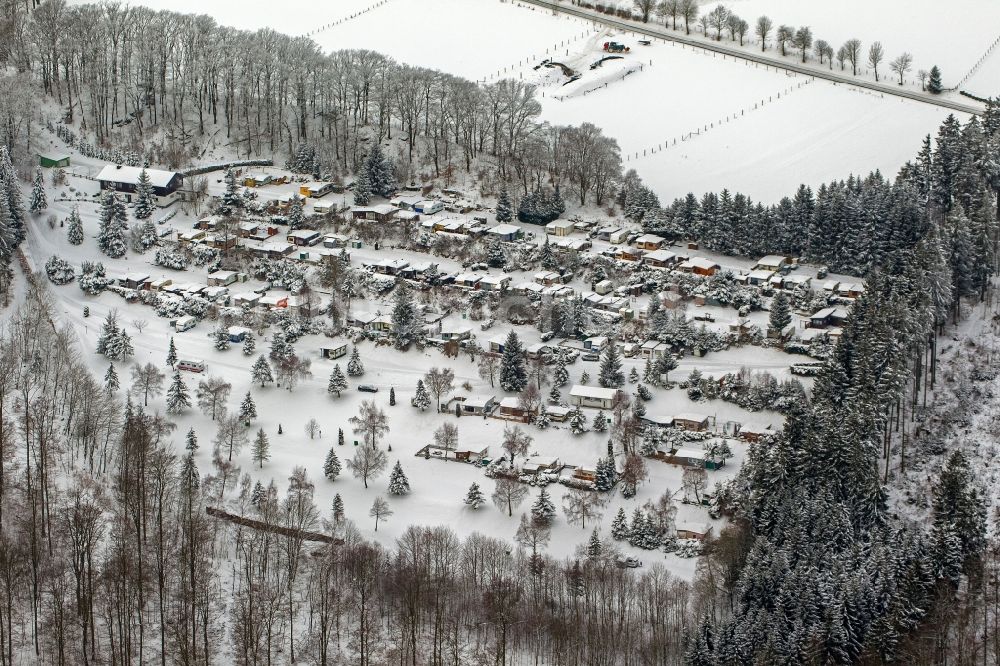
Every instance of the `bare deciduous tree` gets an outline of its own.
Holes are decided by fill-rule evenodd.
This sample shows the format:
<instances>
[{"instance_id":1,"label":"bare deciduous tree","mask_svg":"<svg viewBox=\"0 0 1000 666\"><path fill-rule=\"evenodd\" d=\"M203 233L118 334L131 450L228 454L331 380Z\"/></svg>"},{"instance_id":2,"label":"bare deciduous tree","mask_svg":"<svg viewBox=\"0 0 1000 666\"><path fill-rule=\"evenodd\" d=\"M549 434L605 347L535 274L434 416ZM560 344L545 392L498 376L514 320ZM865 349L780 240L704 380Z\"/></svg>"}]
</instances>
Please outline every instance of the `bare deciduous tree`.
<instances>
[{"instance_id":1,"label":"bare deciduous tree","mask_svg":"<svg viewBox=\"0 0 1000 666\"><path fill-rule=\"evenodd\" d=\"M523 502L527 497L529 493L527 486L514 479L506 477L497 477L496 484L492 499L497 508L501 511L505 509L508 511L508 516L512 517L513 510Z\"/></svg>"},{"instance_id":2,"label":"bare deciduous tree","mask_svg":"<svg viewBox=\"0 0 1000 666\"><path fill-rule=\"evenodd\" d=\"M601 517L604 500L601 494L590 490L580 489L573 489L563 497L563 509L569 524L580 524L582 529L586 529L587 520L593 522Z\"/></svg>"},{"instance_id":3,"label":"bare deciduous tree","mask_svg":"<svg viewBox=\"0 0 1000 666\"><path fill-rule=\"evenodd\" d=\"M365 445L357 447L354 457L346 461L347 467L351 470L354 477L362 479L365 488L367 488L369 479L379 476L386 468L388 461L387 454L382 450Z\"/></svg>"}]
</instances>

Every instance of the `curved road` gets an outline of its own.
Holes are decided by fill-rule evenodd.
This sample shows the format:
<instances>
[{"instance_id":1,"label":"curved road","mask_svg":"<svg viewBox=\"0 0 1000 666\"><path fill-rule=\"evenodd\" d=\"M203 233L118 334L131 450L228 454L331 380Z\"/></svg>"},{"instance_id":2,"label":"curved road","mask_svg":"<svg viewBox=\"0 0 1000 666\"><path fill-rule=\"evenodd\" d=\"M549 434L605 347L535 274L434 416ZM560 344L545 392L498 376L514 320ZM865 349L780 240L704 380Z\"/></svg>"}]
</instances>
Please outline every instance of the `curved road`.
<instances>
[{"instance_id":1,"label":"curved road","mask_svg":"<svg viewBox=\"0 0 1000 666\"><path fill-rule=\"evenodd\" d=\"M628 31L650 37L670 41L785 70L841 84L845 84L973 115L980 115L983 111L981 107L913 91L894 85L888 85L857 78L832 71L814 68L783 60L779 60L763 55L729 46L721 42L699 39L679 33L657 29L647 24L640 24L586 10L575 6L547 0L519 0L523 2L602 24L618 30Z\"/></svg>"}]
</instances>

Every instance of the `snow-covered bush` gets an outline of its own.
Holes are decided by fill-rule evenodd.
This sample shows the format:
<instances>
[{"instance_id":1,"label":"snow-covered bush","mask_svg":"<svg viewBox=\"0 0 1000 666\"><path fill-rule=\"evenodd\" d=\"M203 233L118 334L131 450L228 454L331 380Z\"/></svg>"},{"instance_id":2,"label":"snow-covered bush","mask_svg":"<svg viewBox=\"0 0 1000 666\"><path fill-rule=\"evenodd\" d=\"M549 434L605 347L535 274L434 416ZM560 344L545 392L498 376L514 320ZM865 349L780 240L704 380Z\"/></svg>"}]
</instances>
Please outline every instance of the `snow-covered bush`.
<instances>
[{"instance_id":1,"label":"snow-covered bush","mask_svg":"<svg viewBox=\"0 0 1000 666\"><path fill-rule=\"evenodd\" d=\"M113 281L105 277L105 270L103 266L100 262L94 262L84 261L81 267L81 274L78 281L81 290L90 295L98 295L108 287Z\"/></svg>"},{"instance_id":2,"label":"snow-covered bush","mask_svg":"<svg viewBox=\"0 0 1000 666\"><path fill-rule=\"evenodd\" d=\"M153 263L166 268L177 270L185 270L188 264L188 261L184 254L176 250L158 249L154 255Z\"/></svg>"},{"instance_id":3,"label":"snow-covered bush","mask_svg":"<svg viewBox=\"0 0 1000 666\"><path fill-rule=\"evenodd\" d=\"M51 282L58 285L62 285L67 284L75 279L74 271L70 264L66 261L54 255L46 262L45 267L46 275Z\"/></svg>"}]
</instances>

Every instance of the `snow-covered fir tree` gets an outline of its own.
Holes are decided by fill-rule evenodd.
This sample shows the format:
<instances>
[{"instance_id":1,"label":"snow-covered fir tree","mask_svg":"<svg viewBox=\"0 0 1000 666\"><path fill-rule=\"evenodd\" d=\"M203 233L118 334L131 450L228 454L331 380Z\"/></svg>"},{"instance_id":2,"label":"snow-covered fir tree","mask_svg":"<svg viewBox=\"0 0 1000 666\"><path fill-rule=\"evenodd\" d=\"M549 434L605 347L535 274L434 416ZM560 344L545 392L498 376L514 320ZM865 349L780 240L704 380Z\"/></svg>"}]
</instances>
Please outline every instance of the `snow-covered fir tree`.
<instances>
[{"instance_id":1,"label":"snow-covered fir tree","mask_svg":"<svg viewBox=\"0 0 1000 666\"><path fill-rule=\"evenodd\" d=\"M499 382L502 389L509 392L520 392L528 383L524 352L519 338L513 328L506 338L501 356L499 372Z\"/></svg>"},{"instance_id":2,"label":"snow-covered fir tree","mask_svg":"<svg viewBox=\"0 0 1000 666\"><path fill-rule=\"evenodd\" d=\"M627 539L629 534L629 528L627 516L623 507L620 507L611 524L611 535L613 539L621 541Z\"/></svg>"},{"instance_id":3,"label":"snow-covered fir tree","mask_svg":"<svg viewBox=\"0 0 1000 666\"><path fill-rule=\"evenodd\" d=\"M389 405L391 406L395 406L396 404L396 400L394 387L390 387L389 398Z\"/></svg>"},{"instance_id":4,"label":"snow-covered fir tree","mask_svg":"<svg viewBox=\"0 0 1000 666\"><path fill-rule=\"evenodd\" d=\"M43 175L41 169L36 169L32 188L29 199L29 211L34 214L40 213L46 209L48 205L45 189Z\"/></svg>"},{"instance_id":5,"label":"snow-covered fir tree","mask_svg":"<svg viewBox=\"0 0 1000 666\"><path fill-rule=\"evenodd\" d=\"M182 412L191 406L191 402L190 393L179 372L175 371L173 378L166 395L166 409L168 414L177 414Z\"/></svg>"},{"instance_id":6,"label":"snow-covered fir tree","mask_svg":"<svg viewBox=\"0 0 1000 666\"><path fill-rule=\"evenodd\" d=\"M557 511L546 488L542 487L536 500L532 505L530 510L533 524L537 526L549 526L555 518Z\"/></svg>"},{"instance_id":7,"label":"snow-covered fir tree","mask_svg":"<svg viewBox=\"0 0 1000 666\"><path fill-rule=\"evenodd\" d=\"M119 379L113 363L110 364L104 376L104 386L105 392L109 395L113 395L119 389L120 385Z\"/></svg>"},{"instance_id":8,"label":"snow-covered fir tree","mask_svg":"<svg viewBox=\"0 0 1000 666\"><path fill-rule=\"evenodd\" d=\"M330 448L324 462L324 476L330 481L335 481L342 469L341 462L334 448Z\"/></svg>"},{"instance_id":9,"label":"snow-covered fir tree","mask_svg":"<svg viewBox=\"0 0 1000 666\"><path fill-rule=\"evenodd\" d=\"M410 485L399 461L397 461L390 474L388 492L393 495L404 495L410 493Z\"/></svg>"},{"instance_id":10,"label":"snow-covered fir tree","mask_svg":"<svg viewBox=\"0 0 1000 666\"><path fill-rule=\"evenodd\" d=\"M221 205L219 209L219 213L225 215L231 215L235 210L243 207L244 203L243 197L239 189L239 184L234 170L231 167L226 169L224 179L225 189L221 199Z\"/></svg>"},{"instance_id":11,"label":"snow-covered fir tree","mask_svg":"<svg viewBox=\"0 0 1000 666\"><path fill-rule=\"evenodd\" d=\"M580 380L580 384L584 385L588 384L591 378L589 372L585 371L581 374Z\"/></svg>"},{"instance_id":12,"label":"snow-covered fir tree","mask_svg":"<svg viewBox=\"0 0 1000 666\"><path fill-rule=\"evenodd\" d=\"M586 417L578 405L570 413L568 420L569 424L574 435L578 435L587 431Z\"/></svg>"},{"instance_id":13,"label":"snow-covered fir tree","mask_svg":"<svg viewBox=\"0 0 1000 666\"><path fill-rule=\"evenodd\" d=\"M422 327L414 305L410 289L405 282L401 282L396 288L394 307L391 315L392 331L395 347L402 350L408 348L411 343L420 344Z\"/></svg>"},{"instance_id":14,"label":"snow-covered fir tree","mask_svg":"<svg viewBox=\"0 0 1000 666\"><path fill-rule=\"evenodd\" d=\"M608 388L619 388L626 382L622 368L622 359L617 347L614 343L610 343L605 351L601 361L598 382L601 387Z\"/></svg>"},{"instance_id":15,"label":"snow-covered fir tree","mask_svg":"<svg viewBox=\"0 0 1000 666\"><path fill-rule=\"evenodd\" d=\"M570 379L568 370L566 358L563 354L559 354L556 358L555 365L555 369L553 373L553 385L557 387L562 387L567 385Z\"/></svg>"},{"instance_id":16,"label":"snow-covered fir tree","mask_svg":"<svg viewBox=\"0 0 1000 666\"><path fill-rule=\"evenodd\" d=\"M249 425L252 420L256 419L258 415L256 406L250 391L248 391L240 405L239 414L239 418L245 425Z\"/></svg>"},{"instance_id":17,"label":"snow-covered fir tree","mask_svg":"<svg viewBox=\"0 0 1000 666\"><path fill-rule=\"evenodd\" d=\"M334 394L339 398L342 392L348 389L348 382L339 365L340 364L335 364L328 382L327 392L331 394Z\"/></svg>"},{"instance_id":18,"label":"snow-covered fir tree","mask_svg":"<svg viewBox=\"0 0 1000 666\"><path fill-rule=\"evenodd\" d=\"M431 397L422 379L418 379L414 396L411 401L412 405L421 411L425 411L431 404Z\"/></svg>"},{"instance_id":19,"label":"snow-covered fir tree","mask_svg":"<svg viewBox=\"0 0 1000 666\"><path fill-rule=\"evenodd\" d=\"M513 217L513 213L512 206L506 185L504 185L499 194L495 210L495 218L498 223L508 223L512 221Z\"/></svg>"},{"instance_id":20,"label":"snow-covered fir tree","mask_svg":"<svg viewBox=\"0 0 1000 666\"><path fill-rule=\"evenodd\" d=\"M539 406L539 411L534 423L540 430L544 430L551 425L551 418L544 403Z\"/></svg>"},{"instance_id":21,"label":"snow-covered fir tree","mask_svg":"<svg viewBox=\"0 0 1000 666\"><path fill-rule=\"evenodd\" d=\"M215 350L222 351L228 350L231 346L231 342L228 327L224 323L220 322L218 327L213 332L214 344Z\"/></svg>"},{"instance_id":22,"label":"snow-covered fir tree","mask_svg":"<svg viewBox=\"0 0 1000 666\"><path fill-rule=\"evenodd\" d=\"M293 355L294 351L289 341L285 332L281 330L275 330L272 334L268 357L277 363L288 359Z\"/></svg>"},{"instance_id":23,"label":"snow-covered fir tree","mask_svg":"<svg viewBox=\"0 0 1000 666\"><path fill-rule=\"evenodd\" d=\"M473 482L470 487L463 501L467 505L473 509L477 509L484 505L486 501L486 498L477 482Z\"/></svg>"},{"instance_id":24,"label":"snow-covered fir tree","mask_svg":"<svg viewBox=\"0 0 1000 666\"><path fill-rule=\"evenodd\" d=\"M559 404L561 399L561 392L558 386L554 384L551 388L549 392L548 399L552 404Z\"/></svg>"},{"instance_id":25,"label":"snow-covered fir tree","mask_svg":"<svg viewBox=\"0 0 1000 666\"><path fill-rule=\"evenodd\" d=\"M301 229L305 221L304 212L304 199L296 194L293 194L288 210L287 217L288 226L290 231Z\"/></svg>"},{"instance_id":26,"label":"snow-covered fir tree","mask_svg":"<svg viewBox=\"0 0 1000 666\"><path fill-rule=\"evenodd\" d=\"M608 457L599 459L596 470L595 482L595 488L599 491L608 491L612 489L616 480L617 474L614 458L609 455Z\"/></svg>"},{"instance_id":27,"label":"snow-covered fir tree","mask_svg":"<svg viewBox=\"0 0 1000 666\"><path fill-rule=\"evenodd\" d=\"M366 159L363 170L367 174L372 194L387 198L395 192L397 185L392 160L384 155L379 144L375 142Z\"/></svg>"},{"instance_id":28,"label":"snow-covered fir tree","mask_svg":"<svg viewBox=\"0 0 1000 666\"><path fill-rule=\"evenodd\" d=\"M641 383L636 386L636 394L640 399L644 401L648 401L652 399L652 394L648 387Z\"/></svg>"},{"instance_id":29,"label":"snow-covered fir tree","mask_svg":"<svg viewBox=\"0 0 1000 666\"><path fill-rule=\"evenodd\" d=\"M252 380L255 383L259 383L262 388L268 383L274 383L274 378L272 369L266 357L261 354L251 368Z\"/></svg>"},{"instance_id":30,"label":"snow-covered fir tree","mask_svg":"<svg viewBox=\"0 0 1000 666\"><path fill-rule=\"evenodd\" d=\"M185 450L191 453L198 451L198 440L197 435L193 427L190 428L185 437Z\"/></svg>"},{"instance_id":31,"label":"snow-covered fir tree","mask_svg":"<svg viewBox=\"0 0 1000 666\"><path fill-rule=\"evenodd\" d=\"M599 536L598 529L594 528L592 531L586 550L587 560L592 563L595 563L600 560L604 550L604 546Z\"/></svg>"},{"instance_id":32,"label":"snow-covered fir tree","mask_svg":"<svg viewBox=\"0 0 1000 666\"><path fill-rule=\"evenodd\" d=\"M66 222L67 228L67 241L72 245L79 245L83 243L84 239L82 220L80 216L78 207L74 206Z\"/></svg>"},{"instance_id":33,"label":"snow-covered fir tree","mask_svg":"<svg viewBox=\"0 0 1000 666\"><path fill-rule=\"evenodd\" d=\"M639 382L640 377L637 368L633 366L629 374L629 383L635 384L635 383Z\"/></svg>"},{"instance_id":34,"label":"snow-covered fir tree","mask_svg":"<svg viewBox=\"0 0 1000 666\"><path fill-rule=\"evenodd\" d=\"M256 344L255 337L252 332L247 332L242 345L242 354L245 356L252 356L256 350Z\"/></svg>"},{"instance_id":35,"label":"snow-covered fir tree","mask_svg":"<svg viewBox=\"0 0 1000 666\"><path fill-rule=\"evenodd\" d=\"M338 492L334 497L332 504L332 511L334 522L342 522L345 517L344 504L340 494Z\"/></svg>"},{"instance_id":36,"label":"snow-covered fir tree","mask_svg":"<svg viewBox=\"0 0 1000 666\"><path fill-rule=\"evenodd\" d=\"M363 165L358 174L352 191L353 197L353 202L355 206L367 206L371 202L372 192L372 187L369 173Z\"/></svg>"},{"instance_id":37,"label":"snow-covered fir tree","mask_svg":"<svg viewBox=\"0 0 1000 666\"><path fill-rule=\"evenodd\" d=\"M358 377L363 375L365 371L364 365L360 357L357 347L353 346L347 367L347 375L353 377Z\"/></svg>"},{"instance_id":38,"label":"snow-covered fir tree","mask_svg":"<svg viewBox=\"0 0 1000 666\"><path fill-rule=\"evenodd\" d=\"M98 248L109 257L118 258L125 255L127 248L128 226L127 221L128 215L125 206L113 190L109 190L104 193L101 203L99 233L97 238Z\"/></svg>"},{"instance_id":39,"label":"snow-covered fir tree","mask_svg":"<svg viewBox=\"0 0 1000 666\"><path fill-rule=\"evenodd\" d=\"M593 431L600 433L607 432L608 420L602 409L598 411L594 416L591 427Z\"/></svg>"},{"instance_id":40,"label":"snow-covered fir tree","mask_svg":"<svg viewBox=\"0 0 1000 666\"><path fill-rule=\"evenodd\" d=\"M771 305L768 322L768 330L774 334L778 334L783 331L791 324L792 319L789 300L786 292L780 291L773 299Z\"/></svg>"},{"instance_id":41,"label":"snow-covered fir tree","mask_svg":"<svg viewBox=\"0 0 1000 666\"><path fill-rule=\"evenodd\" d=\"M148 220L152 216L156 205L154 199L153 187L146 168L142 168L137 181L135 201L133 208L133 215L138 220Z\"/></svg>"}]
</instances>

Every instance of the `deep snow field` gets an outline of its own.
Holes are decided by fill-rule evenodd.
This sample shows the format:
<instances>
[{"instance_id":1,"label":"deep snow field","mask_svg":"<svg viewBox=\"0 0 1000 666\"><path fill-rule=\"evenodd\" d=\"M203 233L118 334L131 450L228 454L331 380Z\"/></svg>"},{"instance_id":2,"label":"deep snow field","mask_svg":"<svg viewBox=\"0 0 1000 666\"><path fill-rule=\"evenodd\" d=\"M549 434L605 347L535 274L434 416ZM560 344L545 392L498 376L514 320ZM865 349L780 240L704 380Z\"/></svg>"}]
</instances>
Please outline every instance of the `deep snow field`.
<instances>
[{"instance_id":1,"label":"deep snow field","mask_svg":"<svg viewBox=\"0 0 1000 666\"><path fill-rule=\"evenodd\" d=\"M265 26L296 35L310 33L322 49L360 48L375 50L407 63L487 82L511 76L541 84L543 119L560 124L594 123L618 140L622 153L663 200L721 188L742 192L765 203L773 203L805 183L815 188L825 181L879 169L891 176L917 152L924 134L935 132L948 110L790 74L666 42L639 47L634 37L600 30L591 22L550 13L534 5L496 0L342 0L318 8L301 2L270 4L250 13L230 0L204 5L192 1L136 0L140 4L160 8L208 12L221 23L250 29ZM883 31L913 36L905 47L916 54L931 52L950 73L961 65L968 69L994 40L1000 4L977 0L961 0L961 10L979 20L953 22L961 37L941 46L939 12L915 11L901 0L873 4L851 0L847 6L785 0L740 0L731 7L749 21L765 11L777 22L810 22L816 35L836 42L838 31L857 25L859 39L878 39ZM581 79L564 88L552 69L533 70L545 58L580 64ZM602 56L601 45L612 39L633 46L625 61L611 61L595 71L588 66ZM991 61L975 78L983 90L995 70ZM888 60L895 56L896 45L885 41ZM682 144L679 138L700 129L701 134ZM644 68L622 79L621 74L641 63ZM874 15L871 31L859 17Z\"/></svg>"}]
</instances>

